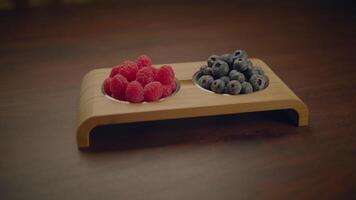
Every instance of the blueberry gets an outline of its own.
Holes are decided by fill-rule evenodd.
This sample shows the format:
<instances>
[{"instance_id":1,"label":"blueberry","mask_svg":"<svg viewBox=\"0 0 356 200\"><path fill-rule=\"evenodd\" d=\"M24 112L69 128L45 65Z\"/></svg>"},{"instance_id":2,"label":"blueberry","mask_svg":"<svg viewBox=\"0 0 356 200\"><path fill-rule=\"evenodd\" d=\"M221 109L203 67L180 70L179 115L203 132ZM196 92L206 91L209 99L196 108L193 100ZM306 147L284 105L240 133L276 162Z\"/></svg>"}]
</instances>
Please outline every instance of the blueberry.
<instances>
[{"instance_id":1,"label":"blueberry","mask_svg":"<svg viewBox=\"0 0 356 200\"><path fill-rule=\"evenodd\" d=\"M242 87L240 82L236 80L231 80L227 85L227 91L230 95L231 94L235 95L240 93Z\"/></svg>"},{"instance_id":2,"label":"blueberry","mask_svg":"<svg viewBox=\"0 0 356 200\"><path fill-rule=\"evenodd\" d=\"M207 66L208 65L202 65L200 69L200 71L201 71L203 75L212 75L212 68Z\"/></svg>"},{"instance_id":3,"label":"blueberry","mask_svg":"<svg viewBox=\"0 0 356 200\"><path fill-rule=\"evenodd\" d=\"M253 88L251 84L248 82L244 82L242 83L241 84L242 88L241 89L241 93L244 94L252 93L253 92Z\"/></svg>"},{"instance_id":4,"label":"blueberry","mask_svg":"<svg viewBox=\"0 0 356 200\"><path fill-rule=\"evenodd\" d=\"M198 80L199 80L200 77L204 75L203 72L204 71L199 70L196 75L195 79Z\"/></svg>"},{"instance_id":5,"label":"blueberry","mask_svg":"<svg viewBox=\"0 0 356 200\"><path fill-rule=\"evenodd\" d=\"M225 89L225 82L223 80L219 79L218 79L216 80L215 80L212 82L210 87L213 92L218 93L224 93Z\"/></svg>"},{"instance_id":6,"label":"blueberry","mask_svg":"<svg viewBox=\"0 0 356 200\"><path fill-rule=\"evenodd\" d=\"M212 67L212 73L214 77L219 78L228 74L229 72L229 68L228 64L225 61L219 60L215 62L214 63Z\"/></svg>"},{"instance_id":7,"label":"blueberry","mask_svg":"<svg viewBox=\"0 0 356 200\"><path fill-rule=\"evenodd\" d=\"M219 78L225 82L226 85L230 80L229 76L223 76Z\"/></svg>"},{"instance_id":8,"label":"blueberry","mask_svg":"<svg viewBox=\"0 0 356 200\"><path fill-rule=\"evenodd\" d=\"M239 59L235 59L233 63L233 69L235 69L240 72L243 72L249 69L252 65L251 61L247 60L249 59L243 58L237 58Z\"/></svg>"},{"instance_id":9,"label":"blueberry","mask_svg":"<svg viewBox=\"0 0 356 200\"><path fill-rule=\"evenodd\" d=\"M245 77L243 73L241 73L236 70L232 70L231 72L230 70L229 76L231 80L236 80L240 82L241 83L245 81Z\"/></svg>"},{"instance_id":10,"label":"blueberry","mask_svg":"<svg viewBox=\"0 0 356 200\"><path fill-rule=\"evenodd\" d=\"M209 67L205 68L206 69L202 72L206 75L212 75L212 68L210 67Z\"/></svg>"},{"instance_id":11,"label":"blueberry","mask_svg":"<svg viewBox=\"0 0 356 200\"><path fill-rule=\"evenodd\" d=\"M207 61L208 67L212 67L213 63L221 59L220 58L218 55L212 55L210 56L209 56Z\"/></svg>"},{"instance_id":12,"label":"blueberry","mask_svg":"<svg viewBox=\"0 0 356 200\"><path fill-rule=\"evenodd\" d=\"M249 80L249 81L251 84L254 90L254 91L258 91L263 89L267 87L268 86L269 78L268 80L267 76L258 74L253 74Z\"/></svg>"},{"instance_id":13,"label":"blueberry","mask_svg":"<svg viewBox=\"0 0 356 200\"><path fill-rule=\"evenodd\" d=\"M227 83L224 85L226 85L223 93L228 94Z\"/></svg>"},{"instance_id":14,"label":"blueberry","mask_svg":"<svg viewBox=\"0 0 356 200\"><path fill-rule=\"evenodd\" d=\"M242 58L246 58L247 60L248 56L246 52L247 51L241 50L236 50L236 52L235 50L233 54L232 54L234 59Z\"/></svg>"},{"instance_id":15,"label":"blueberry","mask_svg":"<svg viewBox=\"0 0 356 200\"><path fill-rule=\"evenodd\" d=\"M227 62L229 66L232 67L232 64L234 60L232 54L224 54L220 56L220 59L226 62L226 64Z\"/></svg>"},{"instance_id":16,"label":"blueberry","mask_svg":"<svg viewBox=\"0 0 356 200\"><path fill-rule=\"evenodd\" d=\"M212 76L208 75L204 75L200 77L198 81L198 84L202 87L206 89L209 89L211 84L214 80Z\"/></svg>"},{"instance_id":17,"label":"blueberry","mask_svg":"<svg viewBox=\"0 0 356 200\"><path fill-rule=\"evenodd\" d=\"M209 67L205 64L200 67L200 71L202 71L206 68Z\"/></svg>"},{"instance_id":18,"label":"blueberry","mask_svg":"<svg viewBox=\"0 0 356 200\"><path fill-rule=\"evenodd\" d=\"M264 75L265 73L260 66L253 66L252 69L255 73L256 74Z\"/></svg>"},{"instance_id":19,"label":"blueberry","mask_svg":"<svg viewBox=\"0 0 356 200\"><path fill-rule=\"evenodd\" d=\"M244 72L246 77L249 79L253 74L263 75L265 74L263 70L262 71L261 67L257 66L253 66Z\"/></svg>"},{"instance_id":20,"label":"blueberry","mask_svg":"<svg viewBox=\"0 0 356 200\"><path fill-rule=\"evenodd\" d=\"M270 82L270 81L267 75L264 74L263 76L265 77L266 82L264 88L267 88Z\"/></svg>"}]
</instances>

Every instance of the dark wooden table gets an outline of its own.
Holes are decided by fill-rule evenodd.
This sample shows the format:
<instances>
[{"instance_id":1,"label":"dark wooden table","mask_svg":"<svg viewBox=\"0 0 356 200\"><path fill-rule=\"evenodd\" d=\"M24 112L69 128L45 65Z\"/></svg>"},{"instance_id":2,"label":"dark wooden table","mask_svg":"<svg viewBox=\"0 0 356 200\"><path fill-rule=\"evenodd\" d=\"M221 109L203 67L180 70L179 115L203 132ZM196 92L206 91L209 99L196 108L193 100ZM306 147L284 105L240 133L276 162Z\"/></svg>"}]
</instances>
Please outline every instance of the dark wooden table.
<instances>
[{"instance_id":1,"label":"dark wooden table","mask_svg":"<svg viewBox=\"0 0 356 200\"><path fill-rule=\"evenodd\" d=\"M0 56L0 199L208 199L356 199L356 67L355 63L356 29L354 7L333 2L288 4L282 3L210 3L203 5L185 2L181 3L130 5L94 5L32 10L23 15L1 14ZM77 150L75 135L81 77L89 70L100 67L110 67L128 58L132 59L141 54L149 54L156 63L184 62L205 60L208 55L230 52L237 48L246 49L252 57L257 57L265 61L310 108L310 126L302 128L294 127L282 112L270 112L143 123L97 128L93 135L93 148L87 152Z\"/></svg>"}]
</instances>

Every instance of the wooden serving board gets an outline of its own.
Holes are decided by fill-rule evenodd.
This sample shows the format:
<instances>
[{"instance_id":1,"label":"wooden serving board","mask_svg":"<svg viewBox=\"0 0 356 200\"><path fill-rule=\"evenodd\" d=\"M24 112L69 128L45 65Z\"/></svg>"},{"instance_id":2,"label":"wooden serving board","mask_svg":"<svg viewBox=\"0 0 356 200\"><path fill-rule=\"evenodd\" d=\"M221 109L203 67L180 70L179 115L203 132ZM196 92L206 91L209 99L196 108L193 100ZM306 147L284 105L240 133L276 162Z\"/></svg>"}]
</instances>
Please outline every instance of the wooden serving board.
<instances>
[{"instance_id":1,"label":"wooden serving board","mask_svg":"<svg viewBox=\"0 0 356 200\"><path fill-rule=\"evenodd\" d=\"M283 82L264 62L258 59L250 59L254 64L260 66L265 72L270 80L269 86L263 90L249 94L237 95L225 95L217 94L203 90L193 83L192 78L204 62L174 63L170 65L174 68L176 76L180 83L180 90L175 94L162 101L139 104L133 104L114 101L103 94L102 89L102 84L104 80L109 74L111 68L104 68L92 70L85 75L82 81L80 94L79 121L77 129L77 142L79 148L85 148L90 146L90 131L95 127L101 125L136 122L171 119L195 117L262 111L289 109L296 111L297 117L297 126L304 126L308 125L309 112L307 107Z\"/></svg>"}]
</instances>

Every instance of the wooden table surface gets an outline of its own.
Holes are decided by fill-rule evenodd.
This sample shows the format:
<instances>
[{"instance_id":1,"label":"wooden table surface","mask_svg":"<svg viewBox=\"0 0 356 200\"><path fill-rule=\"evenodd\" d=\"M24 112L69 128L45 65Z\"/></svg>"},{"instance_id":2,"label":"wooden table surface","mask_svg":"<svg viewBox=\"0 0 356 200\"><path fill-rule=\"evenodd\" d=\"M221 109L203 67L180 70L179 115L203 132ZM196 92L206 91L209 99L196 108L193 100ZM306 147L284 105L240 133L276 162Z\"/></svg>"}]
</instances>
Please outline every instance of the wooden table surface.
<instances>
[{"instance_id":1,"label":"wooden table surface","mask_svg":"<svg viewBox=\"0 0 356 200\"><path fill-rule=\"evenodd\" d=\"M45 10L37 9L22 15L3 14L0 18L0 87L2 91L0 97L0 199L207 199L356 199L356 72L355 57L356 15L353 8L328 1L324 4L314 3L284 4L280 3L208 3L203 5L186 2L144 5L94 5L76 6ZM77 150L75 137L81 77L89 70L100 67L110 67L128 58L132 59L141 54L149 54L156 63L186 62L204 60L209 54L221 54L232 51L237 48L246 49L251 56L263 59L307 105L310 111L310 126L301 128L293 126L282 111L141 123L97 128L93 135L93 148L87 152Z\"/></svg>"}]
</instances>

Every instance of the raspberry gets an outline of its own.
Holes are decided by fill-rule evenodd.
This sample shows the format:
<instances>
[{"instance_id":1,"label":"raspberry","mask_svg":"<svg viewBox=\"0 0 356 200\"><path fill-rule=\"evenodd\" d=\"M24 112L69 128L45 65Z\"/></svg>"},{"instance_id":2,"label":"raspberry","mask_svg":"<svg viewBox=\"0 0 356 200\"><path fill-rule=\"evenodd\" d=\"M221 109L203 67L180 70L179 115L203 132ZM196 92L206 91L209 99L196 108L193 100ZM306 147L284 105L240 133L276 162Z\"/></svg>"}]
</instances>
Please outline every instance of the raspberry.
<instances>
[{"instance_id":1,"label":"raspberry","mask_svg":"<svg viewBox=\"0 0 356 200\"><path fill-rule=\"evenodd\" d=\"M104 92L108 95L111 96L110 83L111 85L111 78L109 77L105 79L103 83Z\"/></svg>"},{"instance_id":2,"label":"raspberry","mask_svg":"<svg viewBox=\"0 0 356 200\"><path fill-rule=\"evenodd\" d=\"M119 68L120 70L121 65L117 66L116 66L111 69L110 76L108 77L112 77L111 78L115 76L115 75L119 73Z\"/></svg>"},{"instance_id":3,"label":"raspberry","mask_svg":"<svg viewBox=\"0 0 356 200\"><path fill-rule=\"evenodd\" d=\"M161 67L167 68L171 73L171 75L174 79L175 75L173 68L169 65L165 65Z\"/></svg>"},{"instance_id":4,"label":"raspberry","mask_svg":"<svg viewBox=\"0 0 356 200\"><path fill-rule=\"evenodd\" d=\"M156 67L152 66L148 67L151 68L154 73L154 79L155 81L157 77L158 69Z\"/></svg>"},{"instance_id":5,"label":"raspberry","mask_svg":"<svg viewBox=\"0 0 356 200\"><path fill-rule=\"evenodd\" d=\"M165 85L170 84L173 82L174 78L174 72L171 66L165 65L158 69L156 76L156 80L160 82Z\"/></svg>"},{"instance_id":6,"label":"raspberry","mask_svg":"<svg viewBox=\"0 0 356 200\"><path fill-rule=\"evenodd\" d=\"M162 97L170 96L171 94L177 90L177 85L175 81L174 81L172 82L170 83L172 84L164 85L162 86L164 87L168 87L171 89L167 89L163 88L163 93ZM165 94L165 92L167 93L169 94ZM165 91L166 90L168 91Z\"/></svg>"},{"instance_id":7,"label":"raspberry","mask_svg":"<svg viewBox=\"0 0 356 200\"><path fill-rule=\"evenodd\" d=\"M144 94L142 85L137 81L133 81L129 83L128 83L125 94L125 99L130 102L134 103L138 103L142 102L144 98Z\"/></svg>"},{"instance_id":8,"label":"raspberry","mask_svg":"<svg viewBox=\"0 0 356 200\"><path fill-rule=\"evenodd\" d=\"M163 91L163 87L161 83L157 81L153 81L153 82L147 84L144 88L144 97L145 101L155 101L159 100L162 96Z\"/></svg>"},{"instance_id":9,"label":"raspberry","mask_svg":"<svg viewBox=\"0 0 356 200\"><path fill-rule=\"evenodd\" d=\"M173 91L172 90L172 85L163 85L163 89L162 98L167 97L171 95Z\"/></svg>"},{"instance_id":10,"label":"raspberry","mask_svg":"<svg viewBox=\"0 0 356 200\"><path fill-rule=\"evenodd\" d=\"M124 100L125 96L126 86L127 88L128 83L127 79L123 76L119 74L118 74L112 78L110 84L110 90L112 94L112 97L116 99L123 100Z\"/></svg>"},{"instance_id":11,"label":"raspberry","mask_svg":"<svg viewBox=\"0 0 356 200\"><path fill-rule=\"evenodd\" d=\"M138 68L136 63L131 61L125 61L118 70L120 74L126 78L129 82L135 80L137 71L138 71Z\"/></svg>"},{"instance_id":12,"label":"raspberry","mask_svg":"<svg viewBox=\"0 0 356 200\"><path fill-rule=\"evenodd\" d=\"M172 93L176 91L177 87L176 83L177 82L173 81L170 86L171 86L172 92Z\"/></svg>"},{"instance_id":13,"label":"raspberry","mask_svg":"<svg viewBox=\"0 0 356 200\"><path fill-rule=\"evenodd\" d=\"M138 57L136 61L138 68L139 69L143 68L144 67L148 67L152 65L152 61L151 58L146 55L142 55Z\"/></svg>"},{"instance_id":14,"label":"raspberry","mask_svg":"<svg viewBox=\"0 0 356 200\"><path fill-rule=\"evenodd\" d=\"M240 93L242 87L240 82L236 80L231 80L227 85L227 91L230 95L231 94L235 95Z\"/></svg>"},{"instance_id":15,"label":"raspberry","mask_svg":"<svg viewBox=\"0 0 356 200\"><path fill-rule=\"evenodd\" d=\"M225 90L225 82L223 80L219 79L216 80L212 82L210 88L212 89L210 90L216 93L223 93Z\"/></svg>"},{"instance_id":16,"label":"raspberry","mask_svg":"<svg viewBox=\"0 0 356 200\"><path fill-rule=\"evenodd\" d=\"M138 71L136 75L136 80L143 86L144 86L149 83L153 81L154 81L155 75L153 70L155 70L151 67L144 67Z\"/></svg>"}]
</instances>

